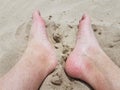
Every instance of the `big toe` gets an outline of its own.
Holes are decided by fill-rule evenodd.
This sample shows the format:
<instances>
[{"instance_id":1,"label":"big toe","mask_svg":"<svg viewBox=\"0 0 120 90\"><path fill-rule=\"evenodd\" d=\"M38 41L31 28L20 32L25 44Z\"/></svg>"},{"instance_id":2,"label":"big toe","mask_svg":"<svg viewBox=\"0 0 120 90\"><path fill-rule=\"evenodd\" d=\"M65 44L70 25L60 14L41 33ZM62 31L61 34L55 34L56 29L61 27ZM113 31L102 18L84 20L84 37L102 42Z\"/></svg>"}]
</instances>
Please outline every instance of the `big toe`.
<instances>
[{"instance_id":1,"label":"big toe","mask_svg":"<svg viewBox=\"0 0 120 90\"><path fill-rule=\"evenodd\" d=\"M46 39L47 35L46 34L46 29L45 31L46 27L45 29L45 23L42 17L41 16L39 11L35 11L33 14L33 17L31 30L30 35L31 33L31 37L36 37L40 39Z\"/></svg>"},{"instance_id":2,"label":"big toe","mask_svg":"<svg viewBox=\"0 0 120 90\"><path fill-rule=\"evenodd\" d=\"M90 23L91 25L90 21L90 17L86 14L84 14L79 22L79 29L83 29L85 26L90 27Z\"/></svg>"},{"instance_id":3,"label":"big toe","mask_svg":"<svg viewBox=\"0 0 120 90\"><path fill-rule=\"evenodd\" d=\"M82 18L79 23L78 35L77 36L77 41L79 45L81 44L86 45L90 45L88 44L94 43L96 45L97 44L97 40L96 39L91 25L91 21L88 15L86 14L85 13L82 17ZM80 42L80 43L79 44L79 42Z\"/></svg>"},{"instance_id":4,"label":"big toe","mask_svg":"<svg viewBox=\"0 0 120 90\"><path fill-rule=\"evenodd\" d=\"M92 33L93 33L92 30L90 19L88 15L86 14L85 13L82 17L82 18L79 23L78 37L79 39L79 37L83 37L87 38L91 37Z\"/></svg>"},{"instance_id":5,"label":"big toe","mask_svg":"<svg viewBox=\"0 0 120 90\"><path fill-rule=\"evenodd\" d=\"M45 26L45 23L41 16L39 11L36 10L33 14L33 21L34 23L38 23L43 26Z\"/></svg>"}]
</instances>

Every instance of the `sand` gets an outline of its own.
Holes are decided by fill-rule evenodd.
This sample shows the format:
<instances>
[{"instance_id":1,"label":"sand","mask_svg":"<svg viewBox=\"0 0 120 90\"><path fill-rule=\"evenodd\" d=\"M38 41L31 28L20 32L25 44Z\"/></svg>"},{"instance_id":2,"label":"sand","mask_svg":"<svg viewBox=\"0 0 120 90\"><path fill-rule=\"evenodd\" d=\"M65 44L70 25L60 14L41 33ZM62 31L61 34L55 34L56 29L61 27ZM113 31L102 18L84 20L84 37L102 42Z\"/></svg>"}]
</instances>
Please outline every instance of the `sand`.
<instances>
[{"instance_id":1,"label":"sand","mask_svg":"<svg viewBox=\"0 0 120 90\"><path fill-rule=\"evenodd\" d=\"M92 21L92 25L94 29L94 32L100 44L103 49L112 60L119 66L120 66L120 60L119 62L120 57L119 52L120 54L120 15L119 11L120 7L119 2L120 4L120 0L66 0L35 0L37 1L29 0L30 1L24 0L0 0L0 76L4 75L6 73L18 62L26 48L29 36L29 32L31 27L31 16L33 11L37 9L41 11L41 14L45 20L46 21L47 31L51 44L55 47L57 56L59 63L59 64L53 73L46 78L40 89L41 90L90 90L90 88L87 84L82 81L79 81L71 78L66 75L64 71L64 67L65 61L70 52L73 50L75 43L76 39L77 27L79 21L83 13L87 12L90 16Z\"/></svg>"}]
</instances>

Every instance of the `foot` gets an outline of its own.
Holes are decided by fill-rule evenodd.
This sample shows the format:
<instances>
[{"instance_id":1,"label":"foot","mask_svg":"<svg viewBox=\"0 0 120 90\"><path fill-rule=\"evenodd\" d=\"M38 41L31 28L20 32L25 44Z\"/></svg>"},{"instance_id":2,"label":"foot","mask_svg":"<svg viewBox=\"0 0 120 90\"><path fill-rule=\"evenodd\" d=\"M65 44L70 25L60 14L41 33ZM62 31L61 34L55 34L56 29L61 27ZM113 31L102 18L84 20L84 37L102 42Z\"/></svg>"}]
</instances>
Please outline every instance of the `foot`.
<instances>
[{"instance_id":1,"label":"foot","mask_svg":"<svg viewBox=\"0 0 120 90\"><path fill-rule=\"evenodd\" d=\"M66 62L65 69L68 75L74 78L82 79L83 80L88 83L96 90L119 90L120 88L120 70L104 52L99 45L94 35L93 30L91 26L90 20L88 16L87 15L83 15L82 19L81 19L79 24L79 28L78 32L76 45L74 49L71 53Z\"/></svg>"},{"instance_id":2,"label":"foot","mask_svg":"<svg viewBox=\"0 0 120 90\"><path fill-rule=\"evenodd\" d=\"M33 51L31 52L38 54L39 57L42 58L39 62L40 64L44 65L45 68L49 70L47 70L49 74L51 72L55 69L55 67L57 64L57 62L54 48L52 47L48 39L46 32L45 23L41 16L40 15L39 11L37 11L33 13L33 22L30 34L30 38L28 46L28 52L29 50L29 49Z\"/></svg>"},{"instance_id":3,"label":"foot","mask_svg":"<svg viewBox=\"0 0 120 90\"><path fill-rule=\"evenodd\" d=\"M56 56L53 48L48 40L45 28L45 23L40 15L38 11L35 11L33 15L33 22L30 34L30 38L28 44L28 46L24 54L17 64L6 74L0 79L0 89L3 90L37 90L42 83L46 76L55 69L55 67L57 64Z\"/></svg>"}]
</instances>

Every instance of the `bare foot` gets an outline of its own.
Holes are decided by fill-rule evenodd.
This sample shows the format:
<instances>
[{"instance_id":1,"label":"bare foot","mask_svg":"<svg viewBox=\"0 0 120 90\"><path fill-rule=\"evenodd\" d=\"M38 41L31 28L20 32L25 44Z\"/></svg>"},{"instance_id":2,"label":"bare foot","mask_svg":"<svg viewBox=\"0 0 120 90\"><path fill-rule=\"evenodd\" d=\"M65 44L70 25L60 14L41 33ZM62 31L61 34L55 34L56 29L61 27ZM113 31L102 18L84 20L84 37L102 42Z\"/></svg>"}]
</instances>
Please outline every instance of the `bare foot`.
<instances>
[{"instance_id":1,"label":"bare foot","mask_svg":"<svg viewBox=\"0 0 120 90\"><path fill-rule=\"evenodd\" d=\"M0 90L37 90L42 83L46 76L55 69L55 67L57 64L56 56L53 48L48 40L45 28L45 23L40 15L38 11L35 11L33 15L33 22L30 34L30 38L27 49L26 50L23 56L19 62L5 75L0 79Z\"/></svg>"},{"instance_id":2,"label":"bare foot","mask_svg":"<svg viewBox=\"0 0 120 90\"><path fill-rule=\"evenodd\" d=\"M33 17L33 23L30 34L30 38L28 46L28 48L30 48L35 52L39 52L37 53L43 57L41 58L45 58L41 60L40 63L45 64L43 65L47 64L46 67L46 68L48 67L50 73L53 69L54 69L57 63L55 51L51 44L50 43L48 39L48 37L46 31L45 23L41 16L40 15L39 11L35 11L37 12L34 12Z\"/></svg>"},{"instance_id":3,"label":"bare foot","mask_svg":"<svg viewBox=\"0 0 120 90\"><path fill-rule=\"evenodd\" d=\"M120 71L119 67L116 66L104 52L99 45L94 35L93 30L91 26L90 20L88 16L87 15L83 15L82 19L80 20L78 33L76 45L74 49L68 58L66 62L66 64L65 69L68 75L75 78L81 79L88 83L96 90L119 90L120 88Z\"/></svg>"}]
</instances>

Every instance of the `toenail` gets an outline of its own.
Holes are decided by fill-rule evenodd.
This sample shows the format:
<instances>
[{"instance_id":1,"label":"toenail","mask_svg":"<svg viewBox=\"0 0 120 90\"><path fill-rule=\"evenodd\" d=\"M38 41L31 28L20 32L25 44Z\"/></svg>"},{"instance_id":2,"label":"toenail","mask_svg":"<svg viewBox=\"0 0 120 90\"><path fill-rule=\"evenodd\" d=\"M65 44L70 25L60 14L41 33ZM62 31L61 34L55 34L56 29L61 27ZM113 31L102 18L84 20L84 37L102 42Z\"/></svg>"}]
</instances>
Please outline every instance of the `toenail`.
<instances>
[{"instance_id":1,"label":"toenail","mask_svg":"<svg viewBox=\"0 0 120 90\"><path fill-rule=\"evenodd\" d=\"M82 20L84 20L85 16L84 18L84 14L81 19Z\"/></svg>"},{"instance_id":2,"label":"toenail","mask_svg":"<svg viewBox=\"0 0 120 90\"><path fill-rule=\"evenodd\" d=\"M83 20L85 19L85 15L83 15L81 19L80 18L79 23Z\"/></svg>"}]
</instances>

